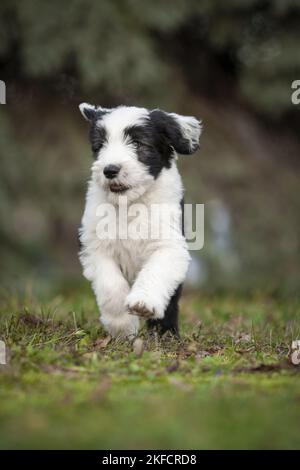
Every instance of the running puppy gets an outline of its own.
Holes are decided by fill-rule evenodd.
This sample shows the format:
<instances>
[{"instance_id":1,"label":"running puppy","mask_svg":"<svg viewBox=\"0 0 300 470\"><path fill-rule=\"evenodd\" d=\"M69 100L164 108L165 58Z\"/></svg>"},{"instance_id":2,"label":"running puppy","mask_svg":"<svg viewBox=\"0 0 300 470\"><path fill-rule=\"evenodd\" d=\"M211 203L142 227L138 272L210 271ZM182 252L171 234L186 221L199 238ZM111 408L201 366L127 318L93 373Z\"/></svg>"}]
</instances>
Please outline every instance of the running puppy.
<instances>
[{"instance_id":1,"label":"running puppy","mask_svg":"<svg viewBox=\"0 0 300 470\"><path fill-rule=\"evenodd\" d=\"M177 154L192 154L198 149L201 126L197 119L159 110L122 106L110 109L82 103L79 110L90 124L90 140L94 157L80 233L81 248L80 257L84 275L91 282L101 314L100 319L104 327L111 335L127 337L136 335L142 318L147 319L149 326L155 326L163 333L168 330L178 335L178 302L190 259L182 228L183 185L176 164ZM124 214L126 220L124 228Z\"/></svg>"}]
</instances>

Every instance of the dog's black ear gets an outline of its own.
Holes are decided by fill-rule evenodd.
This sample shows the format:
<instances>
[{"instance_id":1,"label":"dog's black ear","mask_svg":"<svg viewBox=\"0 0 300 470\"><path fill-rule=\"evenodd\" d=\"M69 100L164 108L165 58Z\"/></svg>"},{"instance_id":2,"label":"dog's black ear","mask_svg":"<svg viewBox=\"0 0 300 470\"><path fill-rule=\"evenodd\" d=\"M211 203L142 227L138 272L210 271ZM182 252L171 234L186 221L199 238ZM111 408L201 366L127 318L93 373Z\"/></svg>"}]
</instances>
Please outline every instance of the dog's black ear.
<instances>
[{"instance_id":1,"label":"dog's black ear","mask_svg":"<svg viewBox=\"0 0 300 470\"><path fill-rule=\"evenodd\" d=\"M158 109L156 109L150 112L150 118L160 133L163 133L167 139L169 144L179 153L188 155L194 153L199 147L199 140L202 129L201 124L195 117L179 115L175 113L167 113Z\"/></svg>"},{"instance_id":2,"label":"dog's black ear","mask_svg":"<svg viewBox=\"0 0 300 470\"><path fill-rule=\"evenodd\" d=\"M80 111L85 119L89 121L91 121L95 118L96 112L96 106L92 105L88 103L82 102L79 106Z\"/></svg>"},{"instance_id":3,"label":"dog's black ear","mask_svg":"<svg viewBox=\"0 0 300 470\"><path fill-rule=\"evenodd\" d=\"M100 119L102 116L108 112L108 110L99 106L92 105L84 102L79 105L80 112L81 112L84 118L90 122L96 119Z\"/></svg>"}]
</instances>

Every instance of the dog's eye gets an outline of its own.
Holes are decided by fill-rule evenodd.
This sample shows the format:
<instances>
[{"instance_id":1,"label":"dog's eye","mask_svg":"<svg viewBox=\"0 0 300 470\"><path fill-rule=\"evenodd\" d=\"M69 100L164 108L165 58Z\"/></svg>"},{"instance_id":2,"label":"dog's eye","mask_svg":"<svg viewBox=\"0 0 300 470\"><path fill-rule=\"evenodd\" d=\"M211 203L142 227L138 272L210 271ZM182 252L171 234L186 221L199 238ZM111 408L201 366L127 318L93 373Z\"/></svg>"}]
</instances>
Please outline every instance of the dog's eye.
<instances>
[{"instance_id":1,"label":"dog's eye","mask_svg":"<svg viewBox=\"0 0 300 470\"><path fill-rule=\"evenodd\" d=\"M95 156L96 155L97 155L103 146L107 141L107 139L105 131L103 128L98 128L94 126L94 127L91 128L90 133L90 138L92 150Z\"/></svg>"},{"instance_id":2,"label":"dog's eye","mask_svg":"<svg viewBox=\"0 0 300 470\"><path fill-rule=\"evenodd\" d=\"M131 143L134 148L137 149L141 148L143 146L142 142L136 140L132 140Z\"/></svg>"},{"instance_id":3,"label":"dog's eye","mask_svg":"<svg viewBox=\"0 0 300 470\"><path fill-rule=\"evenodd\" d=\"M92 150L94 154L98 154L102 148L108 142L99 136L96 136L96 138L92 139Z\"/></svg>"},{"instance_id":4,"label":"dog's eye","mask_svg":"<svg viewBox=\"0 0 300 470\"><path fill-rule=\"evenodd\" d=\"M96 145L92 145L92 150L94 154L96 154L100 151L101 147L102 146L98 144Z\"/></svg>"}]
</instances>

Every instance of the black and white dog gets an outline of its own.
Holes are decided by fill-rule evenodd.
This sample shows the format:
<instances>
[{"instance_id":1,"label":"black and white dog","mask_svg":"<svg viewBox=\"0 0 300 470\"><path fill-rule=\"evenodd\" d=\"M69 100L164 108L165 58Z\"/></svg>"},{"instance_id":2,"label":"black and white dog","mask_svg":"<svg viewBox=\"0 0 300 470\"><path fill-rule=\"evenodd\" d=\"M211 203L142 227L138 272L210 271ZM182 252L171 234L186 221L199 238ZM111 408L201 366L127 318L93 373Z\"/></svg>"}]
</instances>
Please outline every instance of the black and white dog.
<instances>
[{"instance_id":1,"label":"black and white dog","mask_svg":"<svg viewBox=\"0 0 300 470\"><path fill-rule=\"evenodd\" d=\"M163 333L168 330L178 335L178 302L190 259L182 228L182 212L183 188L176 164L177 154L191 154L197 150L201 129L200 122L195 118L166 112L156 109L151 111L144 108L121 106L109 109L82 103L79 110L90 123L90 140L95 159L92 168L92 175L89 183L80 233L81 248L80 257L85 277L91 281L101 314L100 319L104 327L111 335L127 337L137 335L141 318L147 318L149 326L155 326ZM129 231L125 236L120 236L120 211L124 209L129 221L133 221L137 206L142 209L139 216L139 229L144 228L143 236ZM107 223L118 224L113 236L107 236ZM103 214L101 208L106 207L106 224L101 223ZM150 217L147 211L154 208L155 215ZM164 228L169 230L167 237L161 235ZM155 236L149 236L149 227L154 232Z\"/></svg>"}]
</instances>

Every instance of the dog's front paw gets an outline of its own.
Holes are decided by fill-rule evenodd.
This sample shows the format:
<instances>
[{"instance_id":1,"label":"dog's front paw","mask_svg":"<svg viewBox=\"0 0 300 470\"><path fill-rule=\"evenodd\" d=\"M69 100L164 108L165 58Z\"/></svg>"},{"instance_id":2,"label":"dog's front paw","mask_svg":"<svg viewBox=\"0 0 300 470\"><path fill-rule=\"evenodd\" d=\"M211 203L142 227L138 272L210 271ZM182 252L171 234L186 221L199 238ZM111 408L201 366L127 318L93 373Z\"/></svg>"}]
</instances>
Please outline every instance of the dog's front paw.
<instances>
[{"instance_id":1,"label":"dog's front paw","mask_svg":"<svg viewBox=\"0 0 300 470\"><path fill-rule=\"evenodd\" d=\"M126 309L129 314L138 316L147 319L156 319L163 318L164 314L164 309L159 305L149 299L139 297L133 293L130 293L127 297L125 305Z\"/></svg>"},{"instance_id":2,"label":"dog's front paw","mask_svg":"<svg viewBox=\"0 0 300 470\"><path fill-rule=\"evenodd\" d=\"M156 314L155 310L154 309L150 310L143 302L138 302L133 305L129 306L130 305L127 306L128 312L129 313L133 315L136 315L144 318L147 319L155 318Z\"/></svg>"}]
</instances>

